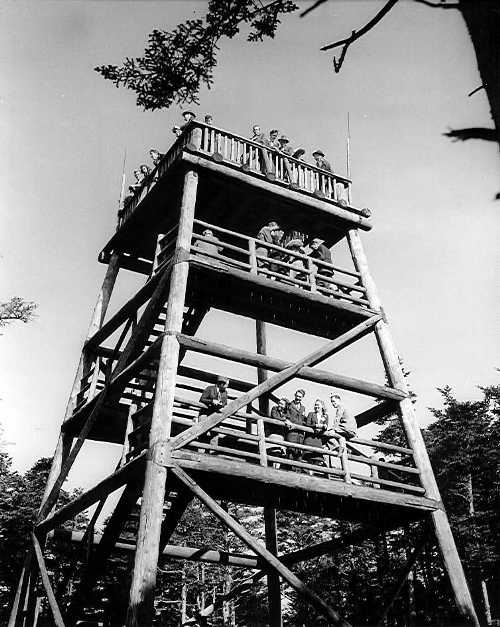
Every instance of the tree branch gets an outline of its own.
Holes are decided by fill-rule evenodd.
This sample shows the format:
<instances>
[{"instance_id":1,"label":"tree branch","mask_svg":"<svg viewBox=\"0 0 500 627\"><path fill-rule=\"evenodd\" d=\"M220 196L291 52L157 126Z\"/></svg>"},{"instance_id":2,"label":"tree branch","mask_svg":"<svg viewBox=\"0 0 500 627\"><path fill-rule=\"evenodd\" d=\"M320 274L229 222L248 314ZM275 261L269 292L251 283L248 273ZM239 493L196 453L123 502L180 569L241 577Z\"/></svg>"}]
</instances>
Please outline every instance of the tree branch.
<instances>
[{"instance_id":1,"label":"tree branch","mask_svg":"<svg viewBox=\"0 0 500 627\"><path fill-rule=\"evenodd\" d=\"M394 7L398 0L389 0L375 16L367 24L357 31L352 31L351 36L342 40L324 46L319 50L323 51L327 51L337 47L344 46L338 61L335 57L333 60L335 72L338 73L344 61L349 46L368 32L377 25L390 10Z\"/></svg>"},{"instance_id":2,"label":"tree branch","mask_svg":"<svg viewBox=\"0 0 500 627\"><path fill-rule=\"evenodd\" d=\"M325 3L327 0L316 0L313 5L309 7L303 11L298 15L301 17L303 17L317 8L321 5Z\"/></svg>"},{"instance_id":3,"label":"tree branch","mask_svg":"<svg viewBox=\"0 0 500 627\"><path fill-rule=\"evenodd\" d=\"M453 3L449 4L444 0L440 0L440 2L433 2L429 0L413 0L418 3L423 4L432 8L449 9L459 9L459 3Z\"/></svg>"},{"instance_id":4,"label":"tree branch","mask_svg":"<svg viewBox=\"0 0 500 627\"><path fill-rule=\"evenodd\" d=\"M473 127L471 128L467 128L452 130L442 134L445 136L450 138L454 141L465 141L471 139L478 139L486 141L492 141L497 142L500 140L496 129L491 129L479 127Z\"/></svg>"}]
</instances>

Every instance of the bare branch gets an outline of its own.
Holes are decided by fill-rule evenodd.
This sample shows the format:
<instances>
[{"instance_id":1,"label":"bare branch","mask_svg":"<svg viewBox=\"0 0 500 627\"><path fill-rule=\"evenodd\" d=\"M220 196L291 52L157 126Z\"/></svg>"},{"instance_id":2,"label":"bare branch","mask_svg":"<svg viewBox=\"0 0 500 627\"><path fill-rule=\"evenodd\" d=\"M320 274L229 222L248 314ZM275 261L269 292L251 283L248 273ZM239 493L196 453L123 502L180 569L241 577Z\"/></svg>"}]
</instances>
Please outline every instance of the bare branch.
<instances>
[{"instance_id":1,"label":"bare branch","mask_svg":"<svg viewBox=\"0 0 500 627\"><path fill-rule=\"evenodd\" d=\"M470 127L472 128L467 128L452 130L442 134L445 136L450 138L454 141L464 141L472 139L478 139L486 141L490 141L499 142L499 136L496 129L491 129L479 127Z\"/></svg>"},{"instance_id":2,"label":"bare branch","mask_svg":"<svg viewBox=\"0 0 500 627\"><path fill-rule=\"evenodd\" d=\"M468 97L470 97L482 89L486 89L487 85L485 84L483 84L473 90L468 94Z\"/></svg>"},{"instance_id":3,"label":"bare branch","mask_svg":"<svg viewBox=\"0 0 500 627\"><path fill-rule=\"evenodd\" d=\"M413 0L418 3L423 4L432 8L449 9L459 9L459 3L453 3L447 4L446 0L442 0L439 2L433 2L429 0Z\"/></svg>"},{"instance_id":4,"label":"bare branch","mask_svg":"<svg viewBox=\"0 0 500 627\"><path fill-rule=\"evenodd\" d=\"M303 17L317 8L321 5L328 1L326 0L316 0L313 5L303 11L298 16Z\"/></svg>"},{"instance_id":5,"label":"bare branch","mask_svg":"<svg viewBox=\"0 0 500 627\"><path fill-rule=\"evenodd\" d=\"M398 1L399 0L389 0L379 12L367 24L357 31L353 31L350 37L344 39L322 47L320 50L325 51L344 45L349 45L361 37L374 27L377 23L381 21L386 14L391 10Z\"/></svg>"},{"instance_id":6,"label":"bare branch","mask_svg":"<svg viewBox=\"0 0 500 627\"><path fill-rule=\"evenodd\" d=\"M344 39L322 47L320 51L326 51L338 47L343 46L341 54L338 60L334 57L333 62L335 71L337 74L340 70L344 61L349 46L368 32L379 22L380 22L387 13L394 7L398 0L389 0L383 7L367 24L357 31L353 30L350 37Z\"/></svg>"}]
</instances>

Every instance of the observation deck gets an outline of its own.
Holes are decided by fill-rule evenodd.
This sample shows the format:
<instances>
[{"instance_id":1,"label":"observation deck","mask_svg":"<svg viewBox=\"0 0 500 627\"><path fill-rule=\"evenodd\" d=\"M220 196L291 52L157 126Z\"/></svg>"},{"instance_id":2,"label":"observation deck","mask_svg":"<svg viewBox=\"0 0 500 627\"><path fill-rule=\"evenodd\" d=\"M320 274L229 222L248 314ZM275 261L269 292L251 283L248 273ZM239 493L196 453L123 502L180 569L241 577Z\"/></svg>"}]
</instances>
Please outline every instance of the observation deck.
<instances>
[{"instance_id":1,"label":"observation deck","mask_svg":"<svg viewBox=\"0 0 500 627\"><path fill-rule=\"evenodd\" d=\"M106 264L112 250L123 253L122 267L149 274L155 252L157 234L167 232L177 223L182 189L182 172L185 167L196 167L199 177L196 213L199 219L213 224L215 215L219 226L249 236L255 236L261 226L272 219L288 224L291 230L310 232L312 214L316 233L321 235L328 246L332 246L342 238L348 228L370 229L369 211L351 206L351 181L335 173L329 172L237 135L193 120L184 130L134 195L126 199L119 216L117 231L101 252L99 260Z\"/></svg>"}]
</instances>

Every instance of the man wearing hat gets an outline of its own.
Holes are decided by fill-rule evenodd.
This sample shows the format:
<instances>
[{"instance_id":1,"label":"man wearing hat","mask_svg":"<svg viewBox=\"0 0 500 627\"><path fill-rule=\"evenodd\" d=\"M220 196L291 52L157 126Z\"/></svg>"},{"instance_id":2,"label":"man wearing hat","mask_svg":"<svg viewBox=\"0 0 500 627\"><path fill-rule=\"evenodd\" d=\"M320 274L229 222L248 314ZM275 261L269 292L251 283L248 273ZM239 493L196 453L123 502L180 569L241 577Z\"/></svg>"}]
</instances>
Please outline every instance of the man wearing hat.
<instances>
[{"instance_id":1,"label":"man wearing hat","mask_svg":"<svg viewBox=\"0 0 500 627\"><path fill-rule=\"evenodd\" d=\"M319 168L329 172L333 172L331 164L325 159L325 155L323 151L321 150L316 150L313 154L313 158L315 159L316 165Z\"/></svg>"},{"instance_id":2,"label":"man wearing hat","mask_svg":"<svg viewBox=\"0 0 500 627\"><path fill-rule=\"evenodd\" d=\"M185 123L180 127L182 132L186 127L196 116L195 113L189 110L187 110L182 113L182 117L183 117Z\"/></svg>"},{"instance_id":3,"label":"man wearing hat","mask_svg":"<svg viewBox=\"0 0 500 627\"><path fill-rule=\"evenodd\" d=\"M200 403L206 406L200 409L199 415L201 419L202 416L208 416L218 411L227 405L227 389L229 381L228 378L221 376L217 376L215 385L209 385L203 392L200 398Z\"/></svg>"},{"instance_id":4,"label":"man wearing hat","mask_svg":"<svg viewBox=\"0 0 500 627\"><path fill-rule=\"evenodd\" d=\"M280 152L288 156L292 156L294 151L290 145L289 140L285 135L282 135L279 139L279 148Z\"/></svg>"}]
</instances>

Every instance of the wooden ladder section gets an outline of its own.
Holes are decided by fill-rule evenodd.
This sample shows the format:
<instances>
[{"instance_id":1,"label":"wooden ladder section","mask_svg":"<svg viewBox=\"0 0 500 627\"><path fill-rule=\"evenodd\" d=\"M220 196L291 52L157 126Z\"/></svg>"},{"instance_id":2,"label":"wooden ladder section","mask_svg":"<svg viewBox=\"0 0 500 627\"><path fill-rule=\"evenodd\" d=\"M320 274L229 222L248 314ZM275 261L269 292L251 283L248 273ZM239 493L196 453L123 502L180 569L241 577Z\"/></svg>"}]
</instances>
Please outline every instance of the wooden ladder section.
<instances>
[{"instance_id":1,"label":"wooden ladder section","mask_svg":"<svg viewBox=\"0 0 500 627\"><path fill-rule=\"evenodd\" d=\"M368 266L357 228L345 233L356 271L325 267L314 269L308 261L294 277L289 271L297 258L268 265L268 255L258 251L254 239L232 232L226 232L240 243L224 244L212 256L197 249L202 223L194 218L199 173L190 166L185 170L178 226L160 237L151 273L142 289L105 322L106 313L120 265L120 255L113 252L96 304L65 415L48 482L13 605L9 627L36 625L40 577L56 626L75 625L91 602L95 583L114 550L134 551L135 557L128 609L124 617L127 627L146 627L153 622L157 564L160 555L253 569L253 574L214 605L245 592L251 583L267 576L271 625L282 626L280 587L282 580L304 596L329 624L346 626L350 624L293 573L292 565L363 541L409 521L421 521L423 534L432 523L457 604L467 624L478 624L468 587L409 395L393 340ZM199 273L211 272L213 278L228 276L252 287L248 302L264 289L304 304L306 313L316 306L340 321L322 347L291 363L268 355L266 349L266 325L256 309L256 353L247 352L194 337L210 307L216 304L199 297L191 282ZM299 449L301 460L279 453L266 435L266 427L276 422L269 418L269 400L282 385L297 378L360 393L376 400L372 408L356 416L359 428L393 412L398 412L408 443L406 447L357 437L331 451L284 441L279 447ZM208 548L179 547L168 544L178 523L193 497L198 500L249 548L249 554L228 554ZM288 554L279 554L276 538L276 511L295 508L306 512L354 521L351 532ZM59 492L86 439L122 444L123 454L114 472L64 506L57 506ZM49 534L85 543L92 548L69 606L61 610L54 594L44 559L44 545ZM200 403L191 399L217 376L184 364L187 352L212 356L256 368L257 384L230 376L228 406L199 421ZM375 335L389 384L382 385L322 370L319 364L369 334ZM220 502L237 500L264 506L266 545L260 544ZM84 533L60 531L61 525L93 505L98 505ZM93 532L108 496L122 487L123 493L100 535ZM135 543L123 538L123 532L140 510ZM406 577L424 542L414 550L402 577ZM331 460L324 466L317 461L327 454ZM390 457L391 462L380 459L380 453ZM363 465L367 473L352 469ZM104 345L113 338L114 347Z\"/></svg>"}]
</instances>

